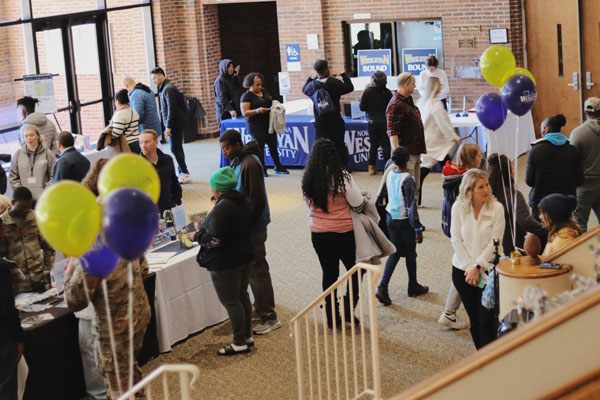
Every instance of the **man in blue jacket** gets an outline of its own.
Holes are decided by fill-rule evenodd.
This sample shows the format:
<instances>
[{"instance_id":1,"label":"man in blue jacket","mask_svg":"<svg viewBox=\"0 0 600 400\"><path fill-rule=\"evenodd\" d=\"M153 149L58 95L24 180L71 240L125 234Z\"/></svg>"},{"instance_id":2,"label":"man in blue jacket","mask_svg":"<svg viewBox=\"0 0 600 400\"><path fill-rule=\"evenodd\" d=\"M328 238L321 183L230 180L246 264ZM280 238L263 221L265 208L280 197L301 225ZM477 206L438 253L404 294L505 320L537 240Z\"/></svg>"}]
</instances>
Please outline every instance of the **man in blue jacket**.
<instances>
[{"instance_id":1,"label":"man in blue jacket","mask_svg":"<svg viewBox=\"0 0 600 400\"><path fill-rule=\"evenodd\" d=\"M74 180L80 183L86 175L90 167L90 161L78 151L74 147L74 139L71 133L66 131L59 134L58 139L58 148L61 155L55 166L53 180L54 183L61 180Z\"/></svg>"},{"instance_id":2,"label":"man in blue jacket","mask_svg":"<svg viewBox=\"0 0 600 400\"><path fill-rule=\"evenodd\" d=\"M160 134L162 132L160 120L154 94L149 87L141 83L136 83L130 76L123 79L123 84L129 93L130 105L139 115L139 122L138 129L140 133L145 130L150 129L155 131Z\"/></svg>"}]
</instances>

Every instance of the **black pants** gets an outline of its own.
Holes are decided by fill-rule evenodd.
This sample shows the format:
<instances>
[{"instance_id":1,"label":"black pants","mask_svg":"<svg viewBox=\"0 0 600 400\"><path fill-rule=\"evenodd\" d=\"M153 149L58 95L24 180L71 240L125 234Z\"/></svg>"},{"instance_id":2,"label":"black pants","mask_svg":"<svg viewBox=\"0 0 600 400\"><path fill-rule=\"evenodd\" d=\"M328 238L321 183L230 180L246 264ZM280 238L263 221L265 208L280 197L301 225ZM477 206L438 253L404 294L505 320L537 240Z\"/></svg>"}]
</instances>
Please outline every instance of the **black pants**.
<instances>
[{"instance_id":1,"label":"black pants","mask_svg":"<svg viewBox=\"0 0 600 400\"><path fill-rule=\"evenodd\" d=\"M18 364L17 359L18 352L17 343L12 338L2 337L0 339L0 399L13 400L17 399L18 382L17 381L17 368Z\"/></svg>"},{"instance_id":2,"label":"black pants","mask_svg":"<svg viewBox=\"0 0 600 400\"><path fill-rule=\"evenodd\" d=\"M483 289L476 286L469 285L465 280L464 271L453 266L452 271L452 281L460 296L470 321L470 332L476 348L478 349L492 342L496 337L494 329L493 316L491 312L482 306L481 301Z\"/></svg>"},{"instance_id":3,"label":"black pants","mask_svg":"<svg viewBox=\"0 0 600 400\"><path fill-rule=\"evenodd\" d=\"M183 148L183 128L171 128L170 148L172 153L175 157L178 164L179 172L186 174L190 173L189 172L185 160L185 156Z\"/></svg>"},{"instance_id":4,"label":"black pants","mask_svg":"<svg viewBox=\"0 0 600 400\"><path fill-rule=\"evenodd\" d=\"M279 156L277 148L277 133L269 134L268 131L264 131L260 129L248 129L248 131L251 135L258 143L258 145L261 150L263 155L261 161L266 169L266 165L264 160L264 156L265 142L269 149L276 170L280 170L283 169Z\"/></svg>"},{"instance_id":5,"label":"black pants","mask_svg":"<svg viewBox=\"0 0 600 400\"><path fill-rule=\"evenodd\" d=\"M379 146L381 145L383 149L383 153L384 161L386 161L390 158L391 148L391 144L386 132L387 130L387 122L385 116L369 116L368 127L368 131L370 140L369 161L369 166L375 166L376 164Z\"/></svg>"},{"instance_id":6,"label":"black pants","mask_svg":"<svg viewBox=\"0 0 600 400\"><path fill-rule=\"evenodd\" d=\"M345 142L345 124L340 114L334 113L315 118L316 138L326 138L331 140L334 144L343 166L347 167L348 161L348 151Z\"/></svg>"},{"instance_id":7,"label":"black pants","mask_svg":"<svg viewBox=\"0 0 600 400\"><path fill-rule=\"evenodd\" d=\"M248 292L249 278L251 263L229 269L216 271L210 271L211 277L217 294L220 301L226 309L232 326L233 336L233 343L238 346L246 345L246 339L251 338L251 318L252 306L250 301Z\"/></svg>"},{"instance_id":8,"label":"black pants","mask_svg":"<svg viewBox=\"0 0 600 400\"><path fill-rule=\"evenodd\" d=\"M311 238L313 246L317 254L323 272L322 283L323 292L337 281L339 274L339 264L340 259L348 271L355 265L355 244L354 231L342 233L327 232L321 233L311 233ZM353 296L352 303L355 307L359 299L359 291L357 274L353 276L352 283ZM327 296L326 301L326 311L328 326L332 326L332 313L331 296ZM345 314L345 319L349 322L350 312L349 300L350 302L349 287L344 298ZM339 306L337 300L337 293L334 296L336 300L334 305L337 322L341 320L339 313Z\"/></svg>"}]
</instances>

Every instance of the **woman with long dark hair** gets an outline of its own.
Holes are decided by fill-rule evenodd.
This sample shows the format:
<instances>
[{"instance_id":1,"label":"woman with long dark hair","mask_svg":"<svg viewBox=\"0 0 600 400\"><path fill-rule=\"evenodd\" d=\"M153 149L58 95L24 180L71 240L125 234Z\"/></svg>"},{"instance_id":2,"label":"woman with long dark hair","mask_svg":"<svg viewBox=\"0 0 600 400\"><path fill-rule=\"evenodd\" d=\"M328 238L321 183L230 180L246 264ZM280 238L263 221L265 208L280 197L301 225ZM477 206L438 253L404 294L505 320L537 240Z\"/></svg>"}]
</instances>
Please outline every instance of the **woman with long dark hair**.
<instances>
[{"instance_id":1,"label":"woman with long dark hair","mask_svg":"<svg viewBox=\"0 0 600 400\"><path fill-rule=\"evenodd\" d=\"M376 174L376 164L379 146L382 145L383 151L384 163L390 158L391 149L391 145L386 133L387 125L385 113L387 105L392 97L392 93L387 87L387 78L384 72L378 71L372 75L370 86L366 88L362 95L359 108L367 113L369 140L370 138L369 163L369 174L372 175Z\"/></svg>"},{"instance_id":2,"label":"woman with long dark hair","mask_svg":"<svg viewBox=\"0 0 600 400\"><path fill-rule=\"evenodd\" d=\"M526 231L537 235L544 244L547 237L547 233L540 223L534 219L531 215L523 194L515 188L513 165L505 154L492 153L488 158L488 174L489 184L493 194L499 202L503 205L506 223L502 243L505 254L509 254L516 249L523 249ZM515 193L516 191L516 210L514 208ZM516 226L515 225L514 211L516 211ZM513 246L513 234L516 239Z\"/></svg>"},{"instance_id":3,"label":"woman with long dark hair","mask_svg":"<svg viewBox=\"0 0 600 400\"><path fill-rule=\"evenodd\" d=\"M323 272L322 287L324 291L337 281L339 273L339 265L340 259L348 271L355 265L355 242L353 226L350 208L359 209L363 207L364 199L360 190L354 182L351 175L341 162L333 142L329 139L321 138L314 143L306 165L302 183L302 191L310 211L310 218L309 225L312 243L320 262ZM334 324L331 305L331 296L326 297L326 311L328 327L332 328ZM358 279L353 279L353 305L357 305L358 297ZM345 320L350 322L349 291L345 297ZM339 326L341 320L336 299L335 310L335 326Z\"/></svg>"},{"instance_id":4,"label":"woman with long dark hair","mask_svg":"<svg viewBox=\"0 0 600 400\"><path fill-rule=\"evenodd\" d=\"M572 218L573 212L577 206L577 201L576 196L559 194L552 194L545 197L540 201L539 208L539 214L543 225L548 231L548 242L544 249L543 255L548 256L566 246L576 239L582 232L582 231L576 220Z\"/></svg>"}]
</instances>

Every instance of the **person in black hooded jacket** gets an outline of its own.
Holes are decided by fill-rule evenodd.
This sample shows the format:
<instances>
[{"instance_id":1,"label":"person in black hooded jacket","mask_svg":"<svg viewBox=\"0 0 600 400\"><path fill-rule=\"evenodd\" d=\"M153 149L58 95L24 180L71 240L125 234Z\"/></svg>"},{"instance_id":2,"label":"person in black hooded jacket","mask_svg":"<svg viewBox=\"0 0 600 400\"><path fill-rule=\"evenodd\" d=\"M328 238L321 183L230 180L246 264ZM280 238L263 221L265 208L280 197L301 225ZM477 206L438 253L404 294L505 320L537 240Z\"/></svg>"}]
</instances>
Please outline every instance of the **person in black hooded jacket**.
<instances>
[{"instance_id":1,"label":"person in black hooded jacket","mask_svg":"<svg viewBox=\"0 0 600 400\"><path fill-rule=\"evenodd\" d=\"M335 145L343 165L347 165L348 153L344 139L345 133L345 123L341 116L340 101L341 96L354 91L354 87L350 79L345 72L341 74L341 80L337 79L337 75L330 72L327 60L318 60L314 63L313 67L318 76L312 75L308 78L302 89L302 93L311 98L320 89L327 91L336 111L319 115L316 106L314 107L315 125L317 138L327 138L333 141Z\"/></svg>"},{"instance_id":2,"label":"person in black hooded jacket","mask_svg":"<svg viewBox=\"0 0 600 400\"><path fill-rule=\"evenodd\" d=\"M214 89L216 112L217 119L219 126L223 120L236 117L241 115L240 106L240 99L242 91L242 85L239 76L240 66L234 67L234 63L229 59L222 59L219 64L219 70L220 74L215 81L214 85Z\"/></svg>"},{"instance_id":3,"label":"person in black hooded jacket","mask_svg":"<svg viewBox=\"0 0 600 400\"><path fill-rule=\"evenodd\" d=\"M198 232L188 234L188 239L196 241L201 245L197 258L199 265L208 268L219 299L227 311L232 326L233 336L233 343L224 347L216 353L221 356L235 355L249 352L254 343L251 333L251 324L252 306L248 295L249 275L254 255L254 251L250 236L250 207L247 198L234 189L238 184L234 170L230 167L225 167L216 171L210 178L210 185L212 189L211 200L215 205L201 225Z\"/></svg>"}]
</instances>

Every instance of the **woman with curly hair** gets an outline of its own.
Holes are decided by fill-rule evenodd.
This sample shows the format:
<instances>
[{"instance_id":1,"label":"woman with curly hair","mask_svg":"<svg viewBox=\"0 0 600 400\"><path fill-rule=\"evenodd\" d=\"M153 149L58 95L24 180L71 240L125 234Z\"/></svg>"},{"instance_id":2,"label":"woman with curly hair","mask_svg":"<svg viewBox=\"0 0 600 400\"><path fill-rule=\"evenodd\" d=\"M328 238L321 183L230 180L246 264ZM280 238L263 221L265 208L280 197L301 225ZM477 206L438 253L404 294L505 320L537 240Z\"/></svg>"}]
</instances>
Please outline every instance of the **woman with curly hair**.
<instances>
[{"instance_id":1,"label":"woman with curly hair","mask_svg":"<svg viewBox=\"0 0 600 400\"><path fill-rule=\"evenodd\" d=\"M348 271L355 265L355 241L350 208L361 209L364 202L361 192L354 182L351 175L341 162L333 142L329 139L321 138L314 143L306 165L302 183L302 191L310 211L309 227L311 232L311 239L323 271L322 286L324 291L337 281L339 273L339 265L340 259ZM331 296L327 296L326 303L327 327L340 326L341 321L337 301L335 305L335 322L332 313ZM353 305L357 305L358 297L358 280L355 275L352 282L353 288ZM345 297L345 320L350 322L349 292Z\"/></svg>"},{"instance_id":2,"label":"woman with curly hair","mask_svg":"<svg viewBox=\"0 0 600 400\"><path fill-rule=\"evenodd\" d=\"M87 188L91 190L95 195L95 196L99 196L98 185L98 181L99 175L101 171L104 166L109 160L108 158L99 158L93 162L88 172L82 181L82 185Z\"/></svg>"}]
</instances>

